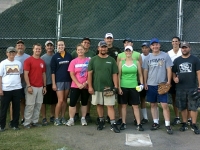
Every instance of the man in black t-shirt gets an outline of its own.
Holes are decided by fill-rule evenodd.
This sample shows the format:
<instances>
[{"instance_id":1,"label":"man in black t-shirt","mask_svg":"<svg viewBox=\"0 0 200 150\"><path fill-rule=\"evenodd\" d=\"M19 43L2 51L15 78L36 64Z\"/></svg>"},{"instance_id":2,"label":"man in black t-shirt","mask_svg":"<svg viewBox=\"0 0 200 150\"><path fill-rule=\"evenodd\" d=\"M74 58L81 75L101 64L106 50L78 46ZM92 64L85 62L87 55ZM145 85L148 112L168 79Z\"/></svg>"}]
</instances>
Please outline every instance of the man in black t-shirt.
<instances>
[{"instance_id":1,"label":"man in black t-shirt","mask_svg":"<svg viewBox=\"0 0 200 150\"><path fill-rule=\"evenodd\" d=\"M198 91L200 91L200 60L196 57L190 54L190 49L191 51L190 44L187 42L182 42L181 45L182 56L179 57L174 60L174 65L172 68L173 75L173 79L176 84L176 102L177 108L181 111L183 123L182 121L182 127L178 130L183 131L184 131L188 129L187 120L187 116L188 114L187 109L191 111L191 115L192 121L191 130L196 134L200 134L200 131L197 126L196 123L198 113L197 108L198 110L198 103L199 99L195 100L192 94L195 89L197 89L197 84L198 86ZM197 82L196 78L197 80L198 78L198 84Z\"/></svg>"}]
</instances>

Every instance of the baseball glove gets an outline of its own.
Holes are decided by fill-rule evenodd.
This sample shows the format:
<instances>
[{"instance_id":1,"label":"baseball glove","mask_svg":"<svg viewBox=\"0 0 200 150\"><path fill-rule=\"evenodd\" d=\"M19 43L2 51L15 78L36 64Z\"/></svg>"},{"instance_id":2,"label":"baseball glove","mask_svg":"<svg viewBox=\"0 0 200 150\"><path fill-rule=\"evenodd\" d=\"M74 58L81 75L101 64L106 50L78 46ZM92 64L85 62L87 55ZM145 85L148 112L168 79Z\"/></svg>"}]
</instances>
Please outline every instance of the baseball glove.
<instances>
[{"instance_id":1,"label":"baseball glove","mask_svg":"<svg viewBox=\"0 0 200 150\"><path fill-rule=\"evenodd\" d=\"M110 87L105 87L103 91L103 96L106 96L107 97L115 95L116 91L117 90Z\"/></svg>"},{"instance_id":2,"label":"baseball glove","mask_svg":"<svg viewBox=\"0 0 200 150\"><path fill-rule=\"evenodd\" d=\"M161 82L158 86L158 93L159 95L166 94L169 90L171 86L172 85L169 85L164 82L162 84Z\"/></svg>"}]
</instances>

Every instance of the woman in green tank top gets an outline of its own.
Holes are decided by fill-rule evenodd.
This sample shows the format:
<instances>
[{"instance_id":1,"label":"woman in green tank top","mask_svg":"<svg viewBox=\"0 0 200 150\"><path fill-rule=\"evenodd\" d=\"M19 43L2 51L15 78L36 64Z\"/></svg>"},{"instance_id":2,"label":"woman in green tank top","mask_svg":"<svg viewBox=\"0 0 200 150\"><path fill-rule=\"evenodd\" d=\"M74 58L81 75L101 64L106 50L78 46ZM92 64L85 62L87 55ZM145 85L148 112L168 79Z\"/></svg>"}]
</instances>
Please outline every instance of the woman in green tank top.
<instances>
[{"instance_id":1,"label":"woman in green tank top","mask_svg":"<svg viewBox=\"0 0 200 150\"><path fill-rule=\"evenodd\" d=\"M127 104L131 105L133 109L134 114L137 122L137 130L142 131L144 130L141 123L140 118L140 114L139 105L140 103L139 94L138 92L142 91L143 87L143 78L142 71L140 63L132 58L132 54L133 50L132 46L127 46L126 45L125 50L126 59L119 62L118 68L119 70L118 78L119 88L119 104L123 105L122 106L122 123L120 129L123 130L126 128L126 112ZM138 86L138 78L139 78L141 85ZM136 89L137 86L137 91Z\"/></svg>"}]
</instances>

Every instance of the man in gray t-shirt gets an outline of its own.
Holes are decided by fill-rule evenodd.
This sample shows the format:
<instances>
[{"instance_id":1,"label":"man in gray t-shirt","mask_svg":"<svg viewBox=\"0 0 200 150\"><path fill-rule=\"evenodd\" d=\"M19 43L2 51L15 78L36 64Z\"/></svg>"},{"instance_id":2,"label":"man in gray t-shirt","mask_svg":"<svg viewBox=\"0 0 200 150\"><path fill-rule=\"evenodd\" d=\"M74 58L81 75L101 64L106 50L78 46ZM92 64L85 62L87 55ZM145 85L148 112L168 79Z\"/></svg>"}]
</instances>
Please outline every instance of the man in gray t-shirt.
<instances>
[{"instance_id":1,"label":"man in gray t-shirt","mask_svg":"<svg viewBox=\"0 0 200 150\"><path fill-rule=\"evenodd\" d=\"M157 102L160 102L163 109L163 113L165 121L165 124L167 131L168 134L173 134L172 127L171 129L170 122L170 113L168 105L168 94L159 95L157 89L158 91L158 84L164 82L166 82L166 84L171 84L172 73L171 66L173 66L173 64L168 54L164 52L160 51L160 44L158 39L157 38L153 38L150 42L150 47L152 50L152 54L145 58L143 65L142 63L142 67L144 70L144 86L147 91L147 101L151 103L151 110L153 121L154 122L152 126L151 130L155 130L159 128L159 125L157 113Z\"/></svg>"}]
</instances>

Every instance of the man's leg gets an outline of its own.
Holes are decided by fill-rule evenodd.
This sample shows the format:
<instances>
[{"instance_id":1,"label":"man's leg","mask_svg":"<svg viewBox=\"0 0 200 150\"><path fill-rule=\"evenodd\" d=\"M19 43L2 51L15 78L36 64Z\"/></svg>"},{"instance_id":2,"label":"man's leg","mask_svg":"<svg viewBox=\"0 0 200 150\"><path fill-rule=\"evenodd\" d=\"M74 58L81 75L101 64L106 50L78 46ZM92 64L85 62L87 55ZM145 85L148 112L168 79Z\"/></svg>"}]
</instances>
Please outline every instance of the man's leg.
<instances>
[{"instance_id":1,"label":"man's leg","mask_svg":"<svg viewBox=\"0 0 200 150\"><path fill-rule=\"evenodd\" d=\"M12 102L13 106L12 104L13 108L13 118L11 127L16 130L20 128L18 128L19 122L20 110L20 106L21 92L20 94L21 90L22 89L17 89L19 90L14 90L12 91L13 95Z\"/></svg>"}]
</instances>

